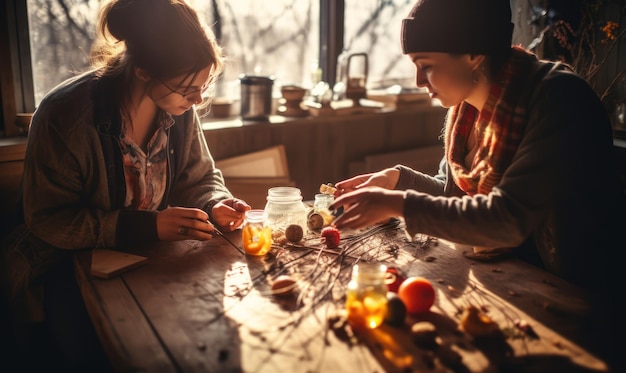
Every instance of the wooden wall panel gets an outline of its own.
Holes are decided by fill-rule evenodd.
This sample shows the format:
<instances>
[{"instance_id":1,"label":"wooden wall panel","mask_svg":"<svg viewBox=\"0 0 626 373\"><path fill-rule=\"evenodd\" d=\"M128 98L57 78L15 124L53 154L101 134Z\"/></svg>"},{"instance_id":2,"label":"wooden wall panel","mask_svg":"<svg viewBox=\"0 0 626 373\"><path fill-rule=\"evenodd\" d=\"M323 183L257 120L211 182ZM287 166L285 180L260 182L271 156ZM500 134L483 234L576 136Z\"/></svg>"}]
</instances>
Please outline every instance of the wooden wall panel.
<instances>
[{"instance_id":1,"label":"wooden wall panel","mask_svg":"<svg viewBox=\"0 0 626 373\"><path fill-rule=\"evenodd\" d=\"M292 120L281 117L272 117L270 122L256 123L242 123L239 119L209 123L205 123L205 136L210 150L216 161L261 150L277 145L284 145L291 180L301 189L305 200L312 200L321 183L336 182L354 175L350 174L349 164L355 162L363 162L367 156L395 152L441 144L439 136L446 110L439 107L415 107L417 108L373 114L355 114L338 116L301 118ZM25 138L2 139L0 146L0 164L17 161L21 165L25 149ZM0 192L8 196L18 186L14 183L21 174L21 169L15 175L16 165L0 167Z\"/></svg>"},{"instance_id":2,"label":"wooden wall panel","mask_svg":"<svg viewBox=\"0 0 626 373\"><path fill-rule=\"evenodd\" d=\"M376 114L358 114L323 117L312 117L289 120L281 117L271 117L269 123L245 124L235 120L219 129L210 129L214 124L207 124L205 134L213 156L217 160L261 150L276 145L284 145L291 178L302 191L304 199L312 199L322 183L335 182L351 176L349 167L350 163L362 161L369 155L379 154L442 144L440 137L446 110L439 107L417 107L415 108Z\"/></svg>"}]
</instances>

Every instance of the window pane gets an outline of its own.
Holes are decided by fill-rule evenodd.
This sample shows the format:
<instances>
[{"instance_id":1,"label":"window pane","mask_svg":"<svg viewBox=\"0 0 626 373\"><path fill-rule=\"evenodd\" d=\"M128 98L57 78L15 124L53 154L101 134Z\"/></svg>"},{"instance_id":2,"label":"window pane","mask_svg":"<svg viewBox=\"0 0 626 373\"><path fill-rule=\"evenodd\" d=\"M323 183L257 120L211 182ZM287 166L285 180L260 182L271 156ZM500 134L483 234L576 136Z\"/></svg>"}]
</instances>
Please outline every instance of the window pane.
<instances>
[{"instance_id":1,"label":"window pane","mask_svg":"<svg viewBox=\"0 0 626 373\"><path fill-rule=\"evenodd\" d=\"M218 88L218 95L238 95L237 86L239 74L244 73L254 75L274 75L276 86L284 84L294 84L309 85L311 81L311 64L318 58L319 44L319 0L274 0L270 1L244 0L218 1L218 8L214 9L208 0L190 0L209 25L211 25L229 60L222 80L224 84Z\"/></svg>"},{"instance_id":2,"label":"window pane","mask_svg":"<svg viewBox=\"0 0 626 373\"><path fill-rule=\"evenodd\" d=\"M38 105L42 98L49 90L62 81L88 69L89 63L89 51L95 32L95 22L100 0L27 0L29 30L35 97L35 105Z\"/></svg>"},{"instance_id":3,"label":"window pane","mask_svg":"<svg viewBox=\"0 0 626 373\"><path fill-rule=\"evenodd\" d=\"M351 53L366 53L368 57L368 88L385 88L395 84L399 84L407 88L415 88L415 69L408 57L402 54L400 40L401 20L407 16L416 0L345 0L344 49Z\"/></svg>"},{"instance_id":4,"label":"window pane","mask_svg":"<svg viewBox=\"0 0 626 373\"><path fill-rule=\"evenodd\" d=\"M271 2L247 0L221 0L214 1L190 0L204 22L212 27L229 60L222 82L228 83L221 85L220 95L237 95L236 85L240 73L276 76L276 85L291 83L307 85L310 81L311 64L317 57L319 46L319 0L275 0ZM36 106L47 92L60 82L89 68L89 50L95 34L95 23L101 0L27 0Z\"/></svg>"}]
</instances>

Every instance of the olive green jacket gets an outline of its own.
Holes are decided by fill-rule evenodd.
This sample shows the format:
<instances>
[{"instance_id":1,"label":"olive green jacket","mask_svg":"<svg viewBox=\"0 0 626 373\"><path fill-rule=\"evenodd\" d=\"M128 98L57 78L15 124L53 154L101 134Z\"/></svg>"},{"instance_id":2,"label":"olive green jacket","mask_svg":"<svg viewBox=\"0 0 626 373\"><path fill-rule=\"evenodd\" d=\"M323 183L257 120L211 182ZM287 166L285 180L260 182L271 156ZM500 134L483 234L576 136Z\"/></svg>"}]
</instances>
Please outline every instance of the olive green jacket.
<instances>
[{"instance_id":1,"label":"olive green jacket","mask_svg":"<svg viewBox=\"0 0 626 373\"><path fill-rule=\"evenodd\" d=\"M116 83L110 78L98 78L95 72L89 72L61 84L45 97L34 114L28 136L22 184L23 221L5 241L2 248L3 282L13 303L20 303L30 310L35 319L41 319L41 288L37 289L37 283L44 280L49 268L70 255L72 251L96 248L111 248L126 250L158 240L156 228L156 211L141 211L124 209L125 181L119 139L121 124L118 106L111 96L111 86ZM197 207L209 212L217 201L233 196L226 187L220 170L216 169L195 110L191 110L180 116L172 116L173 124L168 130L168 170L166 190L159 210L171 206Z\"/></svg>"}]
</instances>

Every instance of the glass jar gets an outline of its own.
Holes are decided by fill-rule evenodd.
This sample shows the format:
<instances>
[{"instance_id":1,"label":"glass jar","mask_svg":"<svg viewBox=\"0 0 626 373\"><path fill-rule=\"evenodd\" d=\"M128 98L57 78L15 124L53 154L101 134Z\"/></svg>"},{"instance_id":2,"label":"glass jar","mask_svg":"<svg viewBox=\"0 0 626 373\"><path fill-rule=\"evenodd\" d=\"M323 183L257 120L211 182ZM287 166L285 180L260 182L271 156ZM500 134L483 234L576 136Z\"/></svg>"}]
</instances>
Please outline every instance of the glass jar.
<instances>
[{"instance_id":1,"label":"glass jar","mask_svg":"<svg viewBox=\"0 0 626 373\"><path fill-rule=\"evenodd\" d=\"M334 200L334 196L329 194L320 193L315 195L313 210L314 212L319 214L323 219L323 226L327 226L331 224L334 219L329 207Z\"/></svg>"},{"instance_id":2,"label":"glass jar","mask_svg":"<svg viewBox=\"0 0 626 373\"><path fill-rule=\"evenodd\" d=\"M244 224L242 228L242 243L245 253L256 256L261 256L265 255L270 251L272 242L272 232L270 228L266 223L266 216L264 210L253 209L245 212L245 217Z\"/></svg>"},{"instance_id":3,"label":"glass jar","mask_svg":"<svg viewBox=\"0 0 626 373\"><path fill-rule=\"evenodd\" d=\"M356 329L363 329L367 328L372 329L379 327L384 321L387 311L387 287L385 283L386 266L382 264L360 263L353 267L351 282L349 282L346 294L346 301L347 319L351 326Z\"/></svg>"},{"instance_id":4,"label":"glass jar","mask_svg":"<svg viewBox=\"0 0 626 373\"><path fill-rule=\"evenodd\" d=\"M271 229L274 237L284 234L286 229L289 225L294 224L301 226L304 232L307 232L307 209L305 205L302 201L302 197L300 189L293 187L273 187L268 190L267 201L265 206L266 218L266 223Z\"/></svg>"}]
</instances>

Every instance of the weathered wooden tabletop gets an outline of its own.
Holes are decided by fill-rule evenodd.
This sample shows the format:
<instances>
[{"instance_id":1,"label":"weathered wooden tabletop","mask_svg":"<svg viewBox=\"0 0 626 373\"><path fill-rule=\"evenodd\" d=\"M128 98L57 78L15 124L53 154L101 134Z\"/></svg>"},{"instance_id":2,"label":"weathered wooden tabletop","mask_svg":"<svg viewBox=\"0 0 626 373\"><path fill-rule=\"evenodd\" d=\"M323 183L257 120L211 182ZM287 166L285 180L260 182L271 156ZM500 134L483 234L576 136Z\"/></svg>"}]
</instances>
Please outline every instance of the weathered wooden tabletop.
<instances>
[{"instance_id":1,"label":"weathered wooden tabletop","mask_svg":"<svg viewBox=\"0 0 626 373\"><path fill-rule=\"evenodd\" d=\"M89 275L90 252L81 253L76 259L77 277L94 324L114 366L118 371L173 372L448 372L563 372L610 371L602 359L602 334L593 330L599 327L603 315L592 312L592 303L584 291L526 263L512 259L494 263L474 262L463 256L463 249L430 237L409 238L398 220L384 225L354 232L342 232L341 248L328 252L320 251L324 247L315 233L307 235L303 246L276 245L266 258L246 256L227 241L240 247L240 231L205 242L189 241L165 243L139 249L136 253L149 257L145 265L108 280L97 279ZM368 333L354 334L344 319L344 293L355 261L378 261L400 269L408 276L424 276L436 287L436 302L429 314L416 317L408 316L403 327L384 326ZM478 307L499 325L503 337L486 340L475 339L457 329L461 313L470 305ZM424 350L413 343L410 334L411 324L421 320L431 321L437 328L437 347ZM270 282L281 274L288 274L298 281L298 290L294 297L278 297L272 294ZM519 328L525 322L531 329Z\"/></svg>"}]
</instances>

